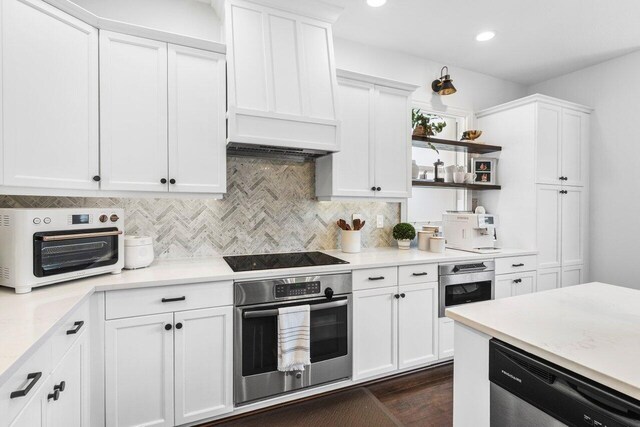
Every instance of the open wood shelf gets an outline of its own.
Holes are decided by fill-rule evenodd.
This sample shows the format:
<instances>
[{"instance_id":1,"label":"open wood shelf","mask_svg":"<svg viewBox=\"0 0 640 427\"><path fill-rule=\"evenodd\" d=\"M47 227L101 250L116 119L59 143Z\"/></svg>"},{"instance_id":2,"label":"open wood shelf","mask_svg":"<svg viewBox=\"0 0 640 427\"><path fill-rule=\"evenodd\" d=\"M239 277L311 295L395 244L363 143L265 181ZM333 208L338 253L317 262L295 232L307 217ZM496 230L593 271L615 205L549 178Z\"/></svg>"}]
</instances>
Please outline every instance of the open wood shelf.
<instances>
[{"instance_id":1,"label":"open wood shelf","mask_svg":"<svg viewBox=\"0 0 640 427\"><path fill-rule=\"evenodd\" d=\"M412 186L417 187L425 187L448 188L452 188L474 190L501 190L501 185L477 184L469 184L465 183L461 184L453 183L441 182L437 182L422 180L417 180L413 179L412 182Z\"/></svg>"},{"instance_id":2,"label":"open wood shelf","mask_svg":"<svg viewBox=\"0 0 640 427\"><path fill-rule=\"evenodd\" d=\"M471 153L478 154L484 154L502 151L502 146L477 143L466 141L458 141L441 139L430 137L412 135L412 145L416 147L430 148L427 143L431 143L439 150Z\"/></svg>"}]
</instances>

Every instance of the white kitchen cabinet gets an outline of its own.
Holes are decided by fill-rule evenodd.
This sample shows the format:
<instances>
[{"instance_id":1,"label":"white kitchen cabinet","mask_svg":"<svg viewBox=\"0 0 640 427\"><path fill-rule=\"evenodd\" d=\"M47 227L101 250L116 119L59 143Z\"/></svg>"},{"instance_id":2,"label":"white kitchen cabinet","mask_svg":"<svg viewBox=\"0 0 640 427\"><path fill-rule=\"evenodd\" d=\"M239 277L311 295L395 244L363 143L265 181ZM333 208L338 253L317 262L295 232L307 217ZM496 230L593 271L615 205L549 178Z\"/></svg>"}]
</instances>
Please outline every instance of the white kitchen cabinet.
<instances>
[{"instance_id":1,"label":"white kitchen cabinet","mask_svg":"<svg viewBox=\"0 0 640 427\"><path fill-rule=\"evenodd\" d=\"M562 272L562 287L574 286L580 284L584 283L584 267L581 265L572 265L570 266L563 267Z\"/></svg>"},{"instance_id":2,"label":"white kitchen cabinet","mask_svg":"<svg viewBox=\"0 0 640 427\"><path fill-rule=\"evenodd\" d=\"M561 273L561 268L554 268L550 269L540 269L537 273L536 290L537 292L555 289L561 287L562 280Z\"/></svg>"},{"instance_id":3,"label":"white kitchen cabinet","mask_svg":"<svg viewBox=\"0 0 640 427\"><path fill-rule=\"evenodd\" d=\"M107 321L105 328L105 354L106 426L174 426L174 412L173 313L162 314L136 317Z\"/></svg>"},{"instance_id":4,"label":"white kitchen cabinet","mask_svg":"<svg viewBox=\"0 0 640 427\"><path fill-rule=\"evenodd\" d=\"M538 260L538 268L549 268L560 267L562 262L562 201L563 197L562 190L559 186L545 186L541 185L537 187L537 238Z\"/></svg>"},{"instance_id":5,"label":"white kitchen cabinet","mask_svg":"<svg viewBox=\"0 0 640 427\"><path fill-rule=\"evenodd\" d=\"M399 314L398 355L398 368L403 369L428 363L438 359L437 344L437 336L438 326L437 322L438 302L438 282L400 286Z\"/></svg>"},{"instance_id":6,"label":"white kitchen cabinet","mask_svg":"<svg viewBox=\"0 0 640 427\"><path fill-rule=\"evenodd\" d=\"M226 94L225 61L224 55L218 53L169 44L168 49L168 110L169 191L174 192L205 193L226 193L226 120Z\"/></svg>"},{"instance_id":7,"label":"white kitchen cabinet","mask_svg":"<svg viewBox=\"0 0 640 427\"><path fill-rule=\"evenodd\" d=\"M567 179L563 179L563 185L576 186L582 187L587 179L586 170L586 166L588 162L589 120L589 115L584 112L571 109L563 108L562 113L562 122L561 168L562 176Z\"/></svg>"},{"instance_id":8,"label":"white kitchen cabinet","mask_svg":"<svg viewBox=\"0 0 640 427\"><path fill-rule=\"evenodd\" d=\"M324 6L320 3L314 3L305 9L305 17L293 10L287 11L287 4L276 9L257 1L232 0L225 3L226 24L226 36L228 51L228 111L229 115L228 138L230 142L329 151L337 151L339 147L338 120L336 116L336 81L331 23L310 17Z\"/></svg>"},{"instance_id":9,"label":"white kitchen cabinet","mask_svg":"<svg viewBox=\"0 0 640 427\"><path fill-rule=\"evenodd\" d=\"M340 152L316 159L316 196L321 200L329 200L335 198L364 198L401 199L410 197L411 193L410 163L411 165L410 105L411 93L418 87L411 85L343 70L338 70L339 81L341 132L342 143Z\"/></svg>"},{"instance_id":10,"label":"white kitchen cabinet","mask_svg":"<svg viewBox=\"0 0 640 427\"><path fill-rule=\"evenodd\" d=\"M530 272L516 273L496 276L495 285L495 293L494 298L496 299L527 294L535 292L536 288L536 271L528 271Z\"/></svg>"},{"instance_id":11,"label":"white kitchen cabinet","mask_svg":"<svg viewBox=\"0 0 640 427\"><path fill-rule=\"evenodd\" d=\"M229 412L233 409L232 383L233 363L233 330L232 326L233 306L206 309L175 312L175 352L175 424L180 425Z\"/></svg>"},{"instance_id":12,"label":"white kitchen cabinet","mask_svg":"<svg viewBox=\"0 0 640 427\"><path fill-rule=\"evenodd\" d=\"M31 399L13 421L9 424L9 427L40 427L45 425L44 412L44 405L47 400L46 397L52 387L51 381L47 381L44 385L35 391Z\"/></svg>"},{"instance_id":13,"label":"white kitchen cabinet","mask_svg":"<svg viewBox=\"0 0 640 427\"><path fill-rule=\"evenodd\" d=\"M562 208L562 229L561 233L562 247L562 265L564 266L584 264L584 244L583 239L587 232L585 220L585 211L586 207L582 188L578 187L564 187L561 194Z\"/></svg>"},{"instance_id":14,"label":"white kitchen cabinet","mask_svg":"<svg viewBox=\"0 0 640 427\"><path fill-rule=\"evenodd\" d=\"M394 296L398 294L397 286L358 291L353 293L353 348L354 360L353 379L357 380L395 371L398 365L398 299Z\"/></svg>"},{"instance_id":15,"label":"white kitchen cabinet","mask_svg":"<svg viewBox=\"0 0 640 427\"><path fill-rule=\"evenodd\" d=\"M101 141L100 145L101 165L101 188L108 190L156 191L167 191L167 167L167 43L106 31L100 31L100 91Z\"/></svg>"},{"instance_id":16,"label":"white kitchen cabinet","mask_svg":"<svg viewBox=\"0 0 640 427\"><path fill-rule=\"evenodd\" d=\"M536 147L536 179L538 184L561 184L562 168L561 155L561 132L562 108L558 106L542 103L537 105L537 125L536 130L537 134Z\"/></svg>"},{"instance_id":17,"label":"white kitchen cabinet","mask_svg":"<svg viewBox=\"0 0 640 427\"><path fill-rule=\"evenodd\" d=\"M93 177L98 175L98 31L90 26L39 0L3 0L0 10L0 41L2 45L0 52L0 183L8 186L91 190L99 188Z\"/></svg>"},{"instance_id":18,"label":"white kitchen cabinet","mask_svg":"<svg viewBox=\"0 0 640 427\"><path fill-rule=\"evenodd\" d=\"M438 351L439 359L444 359L449 358L454 356L454 320L446 317L438 318L439 328L439 342Z\"/></svg>"}]
</instances>

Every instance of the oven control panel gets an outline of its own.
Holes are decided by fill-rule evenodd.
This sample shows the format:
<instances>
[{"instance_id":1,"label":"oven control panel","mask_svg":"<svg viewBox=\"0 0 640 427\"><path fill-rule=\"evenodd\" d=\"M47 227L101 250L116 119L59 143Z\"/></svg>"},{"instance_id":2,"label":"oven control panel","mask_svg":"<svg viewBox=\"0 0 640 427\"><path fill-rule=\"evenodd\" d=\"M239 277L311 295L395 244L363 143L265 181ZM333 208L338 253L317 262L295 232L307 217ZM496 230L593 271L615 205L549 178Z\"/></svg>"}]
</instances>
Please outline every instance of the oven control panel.
<instances>
[{"instance_id":1,"label":"oven control panel","mask_svg":"<svg viewBox=\"0 0 640 427\"><path fill-rule=\"evenodd\" d=\"M289 284L279 284L275 286L275 294L276 298L281 298L299 296L309 295L316 294L320 294L321 286L319 281L314 282L299 283Z\"/></svg>"}]
</instances>

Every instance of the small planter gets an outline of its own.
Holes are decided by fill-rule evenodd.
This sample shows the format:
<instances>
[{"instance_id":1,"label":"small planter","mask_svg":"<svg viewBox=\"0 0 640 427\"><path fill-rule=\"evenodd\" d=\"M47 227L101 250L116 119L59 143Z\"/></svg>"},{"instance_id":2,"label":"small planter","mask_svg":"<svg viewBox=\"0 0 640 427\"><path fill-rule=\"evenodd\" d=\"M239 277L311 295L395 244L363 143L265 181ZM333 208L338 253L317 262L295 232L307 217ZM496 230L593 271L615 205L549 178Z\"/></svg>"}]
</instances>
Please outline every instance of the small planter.
<instances>
[{"instance_id":1,"label":"small planter","mask_svg":"<svg viewBox=\"0 0 640 427\"><path fill-rule=\"evenodd\" d=\"M400 249L410 249L411 240L409 239L400 239L402 240L397 240L399 250Z\"/></svg>"},{"instance_id":2,"label":"small planter","mask_svg":"<svg viewBox=\"0 0 640 427\"><path fill-rule=\"evenodd\" d=\"M341 230L341 246L342 252L347 253L359 253L361 250L361 231L359 230L356 231L352 230Z\"/></svg>"}]
</instances>

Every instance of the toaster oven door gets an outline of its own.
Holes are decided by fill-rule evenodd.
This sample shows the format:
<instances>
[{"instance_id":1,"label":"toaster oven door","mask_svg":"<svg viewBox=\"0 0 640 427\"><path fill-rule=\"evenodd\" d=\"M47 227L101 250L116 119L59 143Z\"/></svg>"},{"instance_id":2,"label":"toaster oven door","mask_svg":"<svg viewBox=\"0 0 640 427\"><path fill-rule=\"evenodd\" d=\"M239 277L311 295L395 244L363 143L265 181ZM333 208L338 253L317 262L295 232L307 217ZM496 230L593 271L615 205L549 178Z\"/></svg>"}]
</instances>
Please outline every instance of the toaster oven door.
<instances>
[{"instance_id":1,"label":"toaster oven door","mask_svg":"<svg viewBox=\"0 0 640 427\"><path fill-rule=\"evenodd\" d=\"M40 232L33 234L33 272L36 277L46 277L66 273L112 265L117 263L120 255L118 249L122 231L115 227L107 228Z\"/></svg>"}]
</instances>

